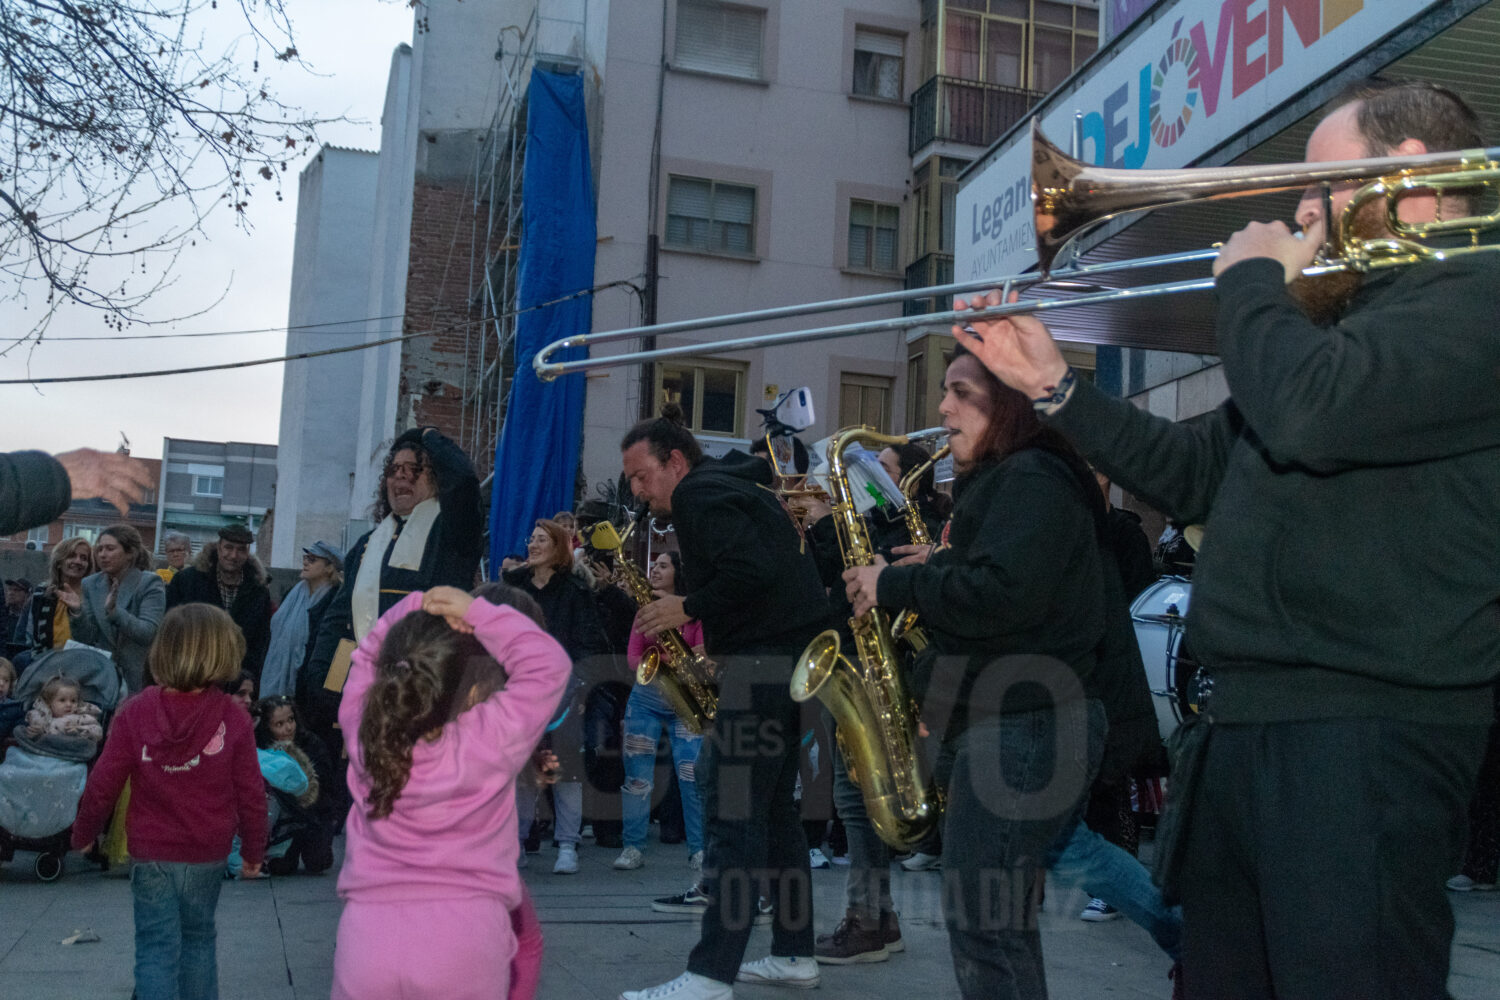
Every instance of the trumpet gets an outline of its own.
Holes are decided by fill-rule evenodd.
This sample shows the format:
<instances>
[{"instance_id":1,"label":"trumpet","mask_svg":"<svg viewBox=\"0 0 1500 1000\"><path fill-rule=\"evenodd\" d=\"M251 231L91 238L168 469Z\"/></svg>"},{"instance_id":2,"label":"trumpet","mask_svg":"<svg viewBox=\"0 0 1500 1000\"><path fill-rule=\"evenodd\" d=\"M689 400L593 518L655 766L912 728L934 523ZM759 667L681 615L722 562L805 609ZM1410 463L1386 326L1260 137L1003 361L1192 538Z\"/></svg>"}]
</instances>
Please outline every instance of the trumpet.
<instances>
[{"instance_id":1,"label":"trumpet","mask_svg":"<svg viewBox=\"0 0 1500 1000\"><path fill-rule=\"evenodd\" d=\"M1335 162L1160 170L1098 168L1069 156L1045 139L1035 118L1031 130L1033 153L1032 199L1040 271L921 288L795 305L568 337L542 348L533 359L534 371L543 382L574 372L646 363L683 355L703 356L773 346L999 318L1213 289L1212 277L1003 304L979 310L955 310L825 326L564 361L548 360L556 351L630 339L702 331L931 298L947 298L992 290L1075 286L1101 276L1214 260L1218 251L1212 248L1097 264L1054 267L1065 251L1106 221L1125 215L1188 203L1231 198L1352 181L1369 181L1330 226L1330 238L1317 262L1302 272L1307 277L1343 271L1368 271L1500 249L1479 244L1478 234L1500 226L1500 211L1423 223L1405 222L1398 217L1397 206L1402 196L1416 191L1463 192L1500 187L1500 147ZM1365 204L1384 200L1391 238L1365 240L1354 237L1353 221ZM1469 233L1469 246L1439 249L1423 242L1433 236Z\"/></svg>"}]
</instances>

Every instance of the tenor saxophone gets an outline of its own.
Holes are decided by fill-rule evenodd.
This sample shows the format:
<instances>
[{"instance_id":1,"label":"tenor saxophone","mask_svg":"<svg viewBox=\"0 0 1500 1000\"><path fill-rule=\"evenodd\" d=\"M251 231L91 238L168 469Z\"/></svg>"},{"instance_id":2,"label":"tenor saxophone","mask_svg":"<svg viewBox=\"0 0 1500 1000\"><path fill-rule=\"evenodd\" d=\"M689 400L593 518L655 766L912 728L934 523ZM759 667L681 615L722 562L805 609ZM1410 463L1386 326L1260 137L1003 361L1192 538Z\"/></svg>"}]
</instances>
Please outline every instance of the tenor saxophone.
<instances>
[{"instance_id":1,"label":"tenor saxophone","mask_svg":"<svg viewBox=\"0 0 1500 1000\"><path fill-rule=\"evenodd\" d=\"M899 485L900 491L906 499L903 514L911 545L931 545L932 541L915 499L915 494L923 477L930 468L950 453L950 446L944 445L927 460L903 476ZM923 651L928 643L925 633L917 625L917 613L911 609L903 609L897 616L892 625L892 636L899 642L905 643L914 653Z\"/></svg>"},{"instance_id":2,"label":"tenor saxophone","mask_svg":"<svg viewBox=\"0 0 1500 1000\"><path fill-rule=\"evenodd\" d=\"M713 663L687 645L679 630L671 629L659 634L643 656L635 671L638 685L655 683L678 717L691 732L699 734L712 725L717 712L717 695L714 689L715 668ZM624 543L645 515L644 510L621 537L609 522L602 522L594 527L590 540L596 549L614 551L621 575L632 597L642 606L656 599L644 572L624 552Z\"/></svg>"},{"instance_id":3,"label":"tenor saxophone","mask_svg":"<svg viewBox=\"0 0 1500 1000\"><path fill-rule=\"evenodd\" d=\"M854 641L854 660L842 653L839 631L830 629L815 637L799 657L791 682L791 698L800 702L816 696L830 709L837 723L837 739L850 777L859 787L873 828L886 844L910 850L935 826L941 814L941 800L934 784L922 776L917 753L918 708L909 691L886 610L877 607L848 621ZM872 565L876 555L863 520L853 501L843 452L853 445L881 447L906 442L906 437L881 435L866 426L840 429L828 443L828 488L844 567L851 568Z\"/></svg>"}]
</instances>

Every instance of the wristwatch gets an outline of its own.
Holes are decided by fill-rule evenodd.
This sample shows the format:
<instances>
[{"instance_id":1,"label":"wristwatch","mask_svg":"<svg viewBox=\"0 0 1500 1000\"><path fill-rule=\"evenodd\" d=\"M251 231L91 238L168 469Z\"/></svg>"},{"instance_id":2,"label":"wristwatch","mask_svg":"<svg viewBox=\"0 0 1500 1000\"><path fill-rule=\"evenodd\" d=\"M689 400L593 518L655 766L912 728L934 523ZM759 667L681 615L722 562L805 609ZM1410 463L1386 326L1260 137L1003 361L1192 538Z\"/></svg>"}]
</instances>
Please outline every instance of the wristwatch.
<instances>
[{"instance_id":1,"label":"wristwatch","mask_svg":"<svg viewBox=\"0 0 1500 1000\"><path fill-rule=\"evenodd\" d=\"M1032 404L1035 411L1042 415L1050 415L1063 405L1070 396L1077 382L1077 377L1070 365L1062 377L1055 386L1044 387L1048 394L1032 399Z\"/></svg>"}]
</instances>

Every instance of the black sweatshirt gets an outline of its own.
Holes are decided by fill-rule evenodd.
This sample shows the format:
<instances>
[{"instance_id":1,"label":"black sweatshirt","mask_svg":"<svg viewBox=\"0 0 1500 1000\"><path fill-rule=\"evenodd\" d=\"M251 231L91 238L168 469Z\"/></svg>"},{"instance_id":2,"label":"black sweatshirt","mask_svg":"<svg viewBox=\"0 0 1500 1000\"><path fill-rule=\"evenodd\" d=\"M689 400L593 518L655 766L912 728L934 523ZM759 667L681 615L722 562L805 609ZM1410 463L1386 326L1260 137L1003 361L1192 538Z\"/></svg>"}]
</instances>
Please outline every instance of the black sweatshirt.
<instances>
[{"instance_id":1,"label":"black sweatshirt","mask_svg":"<svg viewBox=\"0 0 1500 1000\"><path fill-rule=\"evenodd\" d=\"M1005 690L1007 677L996 677L1004 702L970 704L974 681L995 658L1012 655L1046 657L1067 665L1086 689L1092 685L1098 646L1104 632L1105 599L1095 517L1079 479L1061 458L1040 448L1027 448L1001 460L982 463L956 483L954 512L948 531L948 548L937 551L925 564L887 567L879 576L878 599L883 607L915 609L938 654L968 657L956 691L957 705L945 735L951 739L975 712L1020 712L1046 707L1061 693L1056 687L1050 697L1037 686L1018 684ZM938 696L940 679L919 671L912 684L915 691Z\"/></svg>"},{"instance_id":2,"label":"black sweatshirt","mask_svg":"<svg viewBox=\"0 0 1500 1000\"><path fill-rule=\"evenodd\" d=\"M734 653L800 653L809 641L830 624L829 603L809 546L805 546L788 513L770 490L771 469L764 459L733 450L722 459L704 459L683 478L672 495L672 516L682 557L686 614L703 623L706 651L711 658Z\"/></svg>"},{"instance_id":3,"label":"black sweatshirt","mask_svg":"<svg viewBox=\"0 0 1500 1000\"><path fill-rule=\"evenodd\" d=\"M1271 721L1366 716L1433 722L1482 723L1491 719L1491 685L1500 669L1500 330L1496 312L1500 258L1486 253L1370 275L1340 322L1322 329L1304 317L1285 291L1280 263L1262 259L1241 262L1218 277L1218 340L1232 399L1193 424L1173 424L1079 382L1068 402L1050 418L1097 467L1177 521L1206 523L1187 626L1196 655L1216 672L1211 713L1221 721Z\"/></svg>"}]
</instances>

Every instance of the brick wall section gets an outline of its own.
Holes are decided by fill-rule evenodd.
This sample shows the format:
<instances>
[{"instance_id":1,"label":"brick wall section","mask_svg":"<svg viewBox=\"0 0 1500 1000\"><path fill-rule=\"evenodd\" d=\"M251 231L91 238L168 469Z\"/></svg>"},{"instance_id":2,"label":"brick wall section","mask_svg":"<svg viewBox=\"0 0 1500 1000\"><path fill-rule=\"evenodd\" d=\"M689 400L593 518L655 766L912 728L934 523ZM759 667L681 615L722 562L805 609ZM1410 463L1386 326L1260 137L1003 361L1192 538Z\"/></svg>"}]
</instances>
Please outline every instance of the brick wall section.
<instances>
[{"instance_id":1,"label":"brick wall section","mask_svg":"<svg viewBox=\"0 0 1500 1000\"><path fill-rule=\"evenodd\" d=\"M482 244L488 207L480 202L476 219L473 198L458 181L441 186L419 178L414 185L413 205L404 325L406 333L436 329L442 332L409 341L403 345L397 419L405 427L414 394L418 397L414 418L418 424L435 426L468 449L476 419L493 419L483 404L470 403L466 415L464 402L465 380L477 382L481 312L479 302L486 252ZM489 473L493 455L470 455L482 477Z\"/></svg>"}]
</instances>

